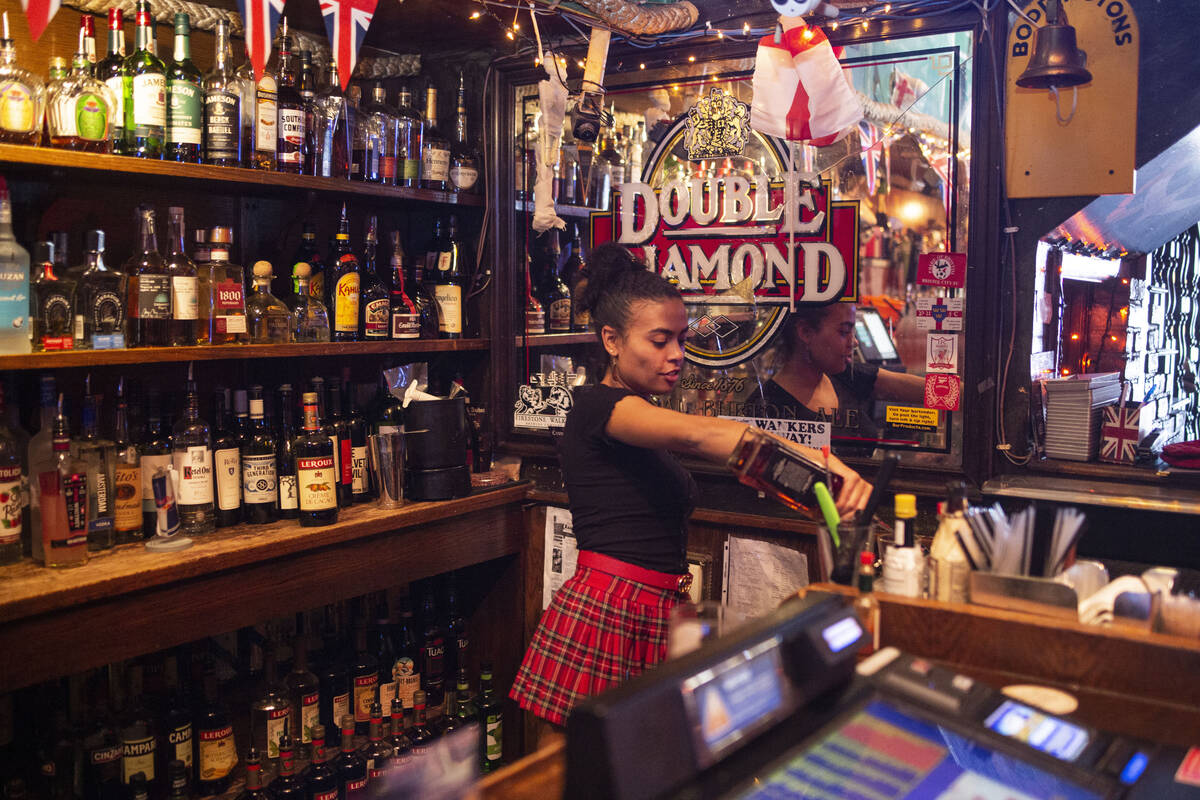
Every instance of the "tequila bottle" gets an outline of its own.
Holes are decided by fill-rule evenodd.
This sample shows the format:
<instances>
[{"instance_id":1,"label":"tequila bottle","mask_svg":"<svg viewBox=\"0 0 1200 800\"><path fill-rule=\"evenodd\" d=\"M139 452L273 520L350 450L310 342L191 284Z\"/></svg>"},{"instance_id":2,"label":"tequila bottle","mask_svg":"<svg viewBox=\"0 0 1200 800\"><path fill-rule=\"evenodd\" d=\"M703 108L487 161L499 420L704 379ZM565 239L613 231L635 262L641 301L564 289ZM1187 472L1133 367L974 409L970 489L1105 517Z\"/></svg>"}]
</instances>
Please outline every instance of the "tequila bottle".
<instances>
[{"instance_id":1,"label":"tequila bottle","mask_svg":"<svg viewBox=\"0 0 1200 800\"><path fill-rule=\"evenodd\" d=\"M3 14L3 37L0 41L0 143L38 145L42 134L46 95L46 88L41 78L20 66L14 40L10 36L7 10Z\"/></svg>"},{"instance_id":2,"label":"tequila bottle","mask_svg":"<svg viewBox=\"0 0 1200 800\"><path fill-rule=\"evenodd\" d=\"M201 292L202 304L207 316L207 325L202 326L200 341L212 344L239 344L247 342L249 338L244 291L243 268L229 260L233 236L231 228L219 226L212 229L209 236L210 260L202 269Z\"/></svg>"},{"instance_id":3,"label":"tequila bottle","mask_svg":"<svg viewBox=\"0 0 1200 800\"><path fill-rule=\"evenodd\" d=\"M171 291L171 317L168 327L169 344L179 346L196 345L199 313L199 284L197 267L186 253L186 230L183 207L170 207L169 211L169 229L170 251L165 267L165 272L169 276Z\"/></svg>"},{"instance_id":4,"label":"tequila bottle","mask_svg":"<svg viewBox=\"0 0 1200 800\"><path fill-rule=\"evenodd\" d=\"M174 17L174 44L173 59L166 72L167 106L165 158L180 162L199 163L201 156L202 131L204 120L204 93L200 85L202 79L200 71L191 60L190 41L190 21L187 13L176 13Z\"/></svg>"},{"instance_id":5,"label":"tequila bottle","mask_svg":"<svg viewBox=\"0 0 1200 800\"><path fill-rule=\"evenodd\" d=\"M146 158L162 159L166 118L166 68L156 54L155 25L148 0L137 0L135 51L126 58L123 66L124 86L124 119L126 154Z\"/></svg>"},{"instance_id":6,"label":"tequila bottle","mask_svg":"<svg viewBox=\"0 0 1200 800\"><path fill-rule=\"evenodd\" d=\"M81 436L72 444L75 457L86 465L88 488L88 549L93 552L111 548L115 542L114 515L115 484L114 463L114 443L99 436L99 401L90 391L90 374L85 380L85 390L81 420Z\"/></svg>"},{"instance_id":7,"label":"tequila bottle","mask_svg":"<svg viewBox=\"0 0 1200 800\"><path fill-rule=\"evenodd\" d=\"M111 150L111 124L116 103L107 85L91 76L93 67L84 51L80 50L74 56L70 74L52 86L48 103L48 125L51 145L60 148L105 153Z\"/></svg>"},{"instance_id":8,"label":"tequila bottle","mask_svg":"<svg viewBox=\"0 0 1200 800\"><path fill-rule=\"evenodd\" d=\"M177 484L176 493L182 533L191 536L213 532L215 522L214 503L214 479L212 441L209 425L199 417L199 402L196 384L191 378L189 369L184 412L174 428L172 438L172 463L173 479Z\"/></svg>"},{"instance_id":9,"label":"tequila bottle","mask_svg":"<svg viewBox=\"0 0 1200 800\"><path fill-rule=\"evenodd\" d=\"M324 305L318 298L311 295L309 288L309 279L311 268L306 262L300 262L294 266L293 273L297 280L298 290L296 304L291 313L291 328L295 342L330 342L329 317Z\"/></svg>"},{"instance_id":10,"label":"tequila bottle","mask_svg":"<svg viewBox=\"0 0 1200 800\"><path fill-rule=\"evenodd\" d=\"M259 261L253 265L253 289L246 303L246 309L251 343L286 343L291 342L290 313L287 307L271 293L272 271L271 264L266 261Z\"/></svg>"},{"instance_id":11,"label":"tequila bottle","mask_svg":"<svg viewBox=\"0 0 1200 800\"><path fill-rule=\"evenodd\" d=\"M72 349L74 344L76 317L76 282L56 274L54 264L54 248L51 242L40 242L35 245L35 261L39 266L39 273L33 287L35 304L31 311L34 315L33 345L35 350L59 350Z\"/></svg>"},{"instance_id":12,"label":"tequila bottle","mask_svg":"<svg viewBox=\"0 0 1200 800\"><path fill-rule=\"evenodd\" d=\"M125 306L128 289L128 277L121 271L109 268L105 261L105 233L101 230L89 230L85 236L87 255L86 269L81 274L78 292L78 311L83 320L83 335L79 343L82 348L103 349L122 348L126 346L127 319Z\"/></svg>"}]
</instances>

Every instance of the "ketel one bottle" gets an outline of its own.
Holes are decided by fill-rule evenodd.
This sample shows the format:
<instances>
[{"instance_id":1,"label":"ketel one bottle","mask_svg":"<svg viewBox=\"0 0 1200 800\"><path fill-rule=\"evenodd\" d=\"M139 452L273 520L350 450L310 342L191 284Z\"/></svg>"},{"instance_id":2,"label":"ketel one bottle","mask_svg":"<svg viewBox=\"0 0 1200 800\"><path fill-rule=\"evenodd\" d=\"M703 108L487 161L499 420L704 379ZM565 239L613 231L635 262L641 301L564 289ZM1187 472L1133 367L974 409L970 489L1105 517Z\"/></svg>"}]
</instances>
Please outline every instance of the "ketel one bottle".
<instances>
[{"instance_id":1,"label":"ketel one bottle","mask_svg":"<svg viewBox=\"0 0 1200 800\"><path fill-rule=\"evenodd\" d=\"M172 466L178 486L177 497L179 517L185 534L194 535L212 532L215 524L213 459L211 431L207 423L199 417L199 403L196 384L189 375L184 413L174 427L173 436Z\"/></svg>"},{"instance_id":2,"label":"ketel one bottle","mask_svg":"<svg viewBox=\"0 0 1200 800\"><path fill-rule=\"evenodd\" d=\"M332 442L327 434L322 431L316 393L308 392L303 395L303 429L294 446L299 497L299 517L301 526L319 526L335 523L338 517L337 476Z\"/></svg>"}]
</instances>

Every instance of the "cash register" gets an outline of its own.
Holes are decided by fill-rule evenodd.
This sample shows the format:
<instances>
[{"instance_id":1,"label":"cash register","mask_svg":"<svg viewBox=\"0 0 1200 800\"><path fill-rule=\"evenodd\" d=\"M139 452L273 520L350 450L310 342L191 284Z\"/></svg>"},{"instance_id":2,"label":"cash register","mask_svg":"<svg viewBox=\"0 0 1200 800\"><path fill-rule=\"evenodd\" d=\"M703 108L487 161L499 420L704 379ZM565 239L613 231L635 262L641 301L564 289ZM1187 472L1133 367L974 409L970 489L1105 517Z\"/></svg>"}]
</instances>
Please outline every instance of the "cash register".
<instances>
[{"instance_id":1,"label":"cash register","mask_svg":"<svg viewBox=\"0 0 1200 800\"><path fill-rule=\"evenodd\" d=\"M567 721L565 798L619 800L680 799L781 800L785 798L961 798L969 800L1099 800L1103 798L1200 798L1200 785L1177 780L1186 766L1184 749L1108 734L1068 717L1052 715L1005 696L987 685L888 647L858 661L856 656L865 635L853 610L840 598L813 596L792 599L771 614L577 706Z\"/></svg>"}]
</instances>

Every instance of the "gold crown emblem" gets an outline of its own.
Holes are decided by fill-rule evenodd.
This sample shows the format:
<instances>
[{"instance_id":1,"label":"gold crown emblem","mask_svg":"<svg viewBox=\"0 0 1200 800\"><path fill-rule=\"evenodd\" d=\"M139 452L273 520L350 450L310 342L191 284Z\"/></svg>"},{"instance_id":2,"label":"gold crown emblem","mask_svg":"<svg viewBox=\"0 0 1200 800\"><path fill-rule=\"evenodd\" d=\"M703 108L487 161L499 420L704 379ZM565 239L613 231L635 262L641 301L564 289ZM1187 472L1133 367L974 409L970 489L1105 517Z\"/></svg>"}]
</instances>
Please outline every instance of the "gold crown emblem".
<instances>
[{"instance_id":1,"label":"gold crown emblem","mask_svg":"<svg viewBox=\"0 0 1200 800\"><path fill-rule=\"evenodd\" d=\"M717 87L713 87L708 97L702 98L689 110L684 144L689 158L693 161L739 155L743 152L748 140L750 110L747 104L739 101L732 95Z\"/></svg>"}]
</instances>

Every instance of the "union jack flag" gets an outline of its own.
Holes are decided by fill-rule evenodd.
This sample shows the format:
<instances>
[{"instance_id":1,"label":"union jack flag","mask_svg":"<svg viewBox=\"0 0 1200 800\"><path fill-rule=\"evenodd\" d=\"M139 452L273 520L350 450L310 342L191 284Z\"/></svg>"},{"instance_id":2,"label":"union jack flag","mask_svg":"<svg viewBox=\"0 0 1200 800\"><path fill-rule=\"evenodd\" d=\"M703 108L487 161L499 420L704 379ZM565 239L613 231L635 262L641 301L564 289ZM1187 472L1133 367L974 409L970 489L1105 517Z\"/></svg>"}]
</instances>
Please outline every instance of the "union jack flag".
<instances>
[{"instance_id":1,"label":"union jack flag","mask_svg":"<svg viewBox=\"0 0 1200 800\"><path fill-rule=\"evenodd\" d=\"M51 20L59 9L61 4L60 0L22 0L21 4L27 18L32 38L38 40Z\"/></svg>"},{"instance_id":2,"label":"union jack flag","mask_svg":"<svg viewBox=\"0 0 1200 800\"><path fill-rule=\"evenodd\" d=\"M379 0L321 0L320 6L343 91L347 86L357 62L358 55Z\"/></svg>"},{"instance_id":3,"label":"union jack flag","mask_svg":"<svg viewBox=\"0 0 1200 800\"><path fill-rule=\"evenodd\" d=\"M238 9L243 21L246 51L254 70L256 81L261 78L271 52L273 38L284 9L285 0L237 0Z\"/></svg>"},{"instance_id":4,"label":"union jack flag","mask_svg":"<svg viewBox=\"0 0 1200 800\"><path fill-rule=\"evenodd\" d=\"M862 146L862 156L867 182L867 191L869 195L875 195L877 187L877 177L879 158L883 143L878 127L868 121L860 121L859 129Z\"/></svg>"}]
</instances>

